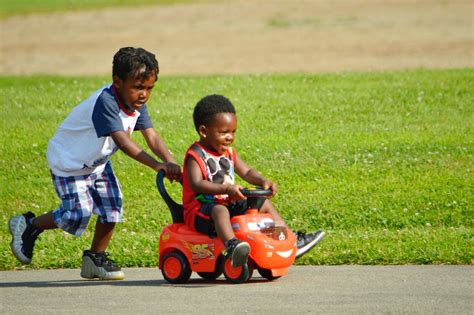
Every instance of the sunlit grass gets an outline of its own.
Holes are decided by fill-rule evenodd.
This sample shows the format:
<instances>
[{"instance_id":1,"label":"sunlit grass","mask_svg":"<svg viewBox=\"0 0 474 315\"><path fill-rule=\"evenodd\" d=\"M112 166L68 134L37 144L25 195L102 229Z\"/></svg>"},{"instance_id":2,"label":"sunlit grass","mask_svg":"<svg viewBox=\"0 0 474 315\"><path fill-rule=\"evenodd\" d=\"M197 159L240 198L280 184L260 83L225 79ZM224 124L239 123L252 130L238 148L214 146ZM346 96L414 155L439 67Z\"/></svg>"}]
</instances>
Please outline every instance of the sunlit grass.
<instances>
[{"instance_id":1,"label":"sunlit grass","mask_svg":"<svg viewBox=\"0 0 474 315\"><path fill-rule=\"evenodd\" d=\"M220 0L136 0L132 1L128 0L83 0L79 1L65 0L0 0L0 18L4 18L16 15L39 14L45 13L88 10L99 9L114 7L134 7L148 5L166 5L192 3L215 2Z\"/></svg>"},{"instance_id":2,"label":"sunlit grass","mask_svg":"<svg viewBox=\"0 0 474 315\"><path fill-rule=\"evenodd\" d=\"M194 104L203 96L212 93L224 94L232 100L237 109L239 123L235 147L245 161L279 184L280 191L273 201L291 228L308 230L323 229L329 233L320 246L298 262L304 264L471 264L473 259L473 139L474 69L458 70L408 71L385 73L357 73L318 75L294 75L161 77L149 104L149 110L156 126L180 164L187 148L196 138L191 116ZM2 102L0 209L0 269L10 269L20 266L8 250L10 238L6 223L11 215L31 210L37 214L53 209L58 205L45 157L47 143L60 123L75 105L107 81L108 77L83 77L71 78L44 76L0 78L0 94ZM113 158L114 168L123 186L125 222L117 226L110 248L114 258L123 266L156 266L158 241L161 228L170 221L170 214L156 191L154 172L118 152ZM37 243L33 268L78 267L82 250L90 246L94 224L92 223L82 238L75 238L57 230L44 233ZM170 187L175 197L179 197L178 186ZM133 139L145 146L138 132Z\"/></svg>"}]
</instances>

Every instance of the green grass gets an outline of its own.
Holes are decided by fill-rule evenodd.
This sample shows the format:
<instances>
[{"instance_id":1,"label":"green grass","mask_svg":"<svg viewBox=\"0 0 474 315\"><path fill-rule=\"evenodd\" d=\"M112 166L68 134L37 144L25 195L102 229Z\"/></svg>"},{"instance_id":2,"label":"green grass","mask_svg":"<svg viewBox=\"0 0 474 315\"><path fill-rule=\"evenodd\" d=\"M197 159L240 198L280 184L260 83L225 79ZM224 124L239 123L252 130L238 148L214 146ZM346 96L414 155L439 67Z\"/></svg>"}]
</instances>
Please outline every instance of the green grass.
<instances>
[{"instance_id":1,"label":"green grass","mask_svg":"<svg viewBox=\"0 0 474 315\"><path fill-rule=\"evenodd\" d=\"M311 230L321 228L329 233L321 245L297 262L303 264L473 264L473 139L474 69L455 70L420 70L384 73L352 73L313 75L284 75L161 77L148 106L156 127L180 163L188 146L196 137L191 118L193 106L203 96L210 93L224 94L233 101L238 111L239 125L235 146L243 159L279 184L279 194L272 200L291 228ZM35 76L31 77L0 77L0 94L2 102L0 209L0 270L20 267L9 251L10 238L6 223L11 215L31 210L38 214L55 208L58 204L45 158L46 144L60 123L75 105L107 81L107 77L66 77ZM113 158L115 171L123 186L124 195L125 221L117 226L110 248L114 258L123 266L156 266L158 241L161 228L170 221L169 212L156 191L153 172L119 152ZM32 268L79 267L82 250L90 246L94 224L90 224L84 236L78 239L59 230L45 232L37 243ZM179 196L177 184L171 187L174 197ZM144 146L141 135L134 134L134 139Z\"/></svg>"},{"instance_id":2,"label":"green grass","mask_svg":"<svg viewBox=\"0 0 474 315\"><path fill-rule=\"evenodd\" d=\"M128 0L79 0L81 1L66 0L0 0L0 18L4 18L16 15L21 15L39 13L45 13L71 11L101 9L108 7L132 6L155 5L165 5L187 3L209 2L213 0L136 0L132 1Z\"/></svg>"}]
</instances>

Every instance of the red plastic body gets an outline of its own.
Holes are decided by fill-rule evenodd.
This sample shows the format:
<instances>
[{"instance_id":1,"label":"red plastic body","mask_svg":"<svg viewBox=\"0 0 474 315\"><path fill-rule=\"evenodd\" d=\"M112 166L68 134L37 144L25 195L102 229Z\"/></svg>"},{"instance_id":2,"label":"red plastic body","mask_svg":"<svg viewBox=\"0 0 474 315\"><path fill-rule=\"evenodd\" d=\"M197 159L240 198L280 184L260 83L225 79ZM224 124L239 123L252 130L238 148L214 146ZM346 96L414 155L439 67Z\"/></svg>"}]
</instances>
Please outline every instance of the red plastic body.
<instances>
[{"instance_id":1,"label":"red plastic body","mask_svg":"<svg viewBox=\"0 0 474 315\"><path fill-rule=\"evenodd\" d=\"M249 256L249 264L254 269L260 268L270 270L273 277L279 277L287 274L289 267L294 263L296 252L296 237L289 229L281 227L272 227L274 222L270 214L259 213L256 209L249 209L245 215L236 216L231 219L231 223L235 234L238 239L249 242L251 250ZM173 251L179 251L185 255L193 272L214 272L219 256L224 252L224 246L222 242L219 238L211 238L204 234L189 229L183 224L172 224L165 226L161 234L159 245L159 266L161 269L162 263L161 258L167 253Z\"/></svg>"}]
</instances>

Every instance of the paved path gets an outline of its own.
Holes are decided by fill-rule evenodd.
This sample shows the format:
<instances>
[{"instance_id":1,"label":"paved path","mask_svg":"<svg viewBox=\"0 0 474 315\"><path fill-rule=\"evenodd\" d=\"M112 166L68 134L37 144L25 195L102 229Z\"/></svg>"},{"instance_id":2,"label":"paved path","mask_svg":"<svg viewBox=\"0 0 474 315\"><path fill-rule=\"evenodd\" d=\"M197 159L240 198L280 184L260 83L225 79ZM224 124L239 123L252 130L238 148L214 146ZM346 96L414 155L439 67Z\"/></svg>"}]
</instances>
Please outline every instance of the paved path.
<instances>
[{"instance_id":1,"label":"paved path","mask_svg":"<svg viewBox=\"0 0 474 315\"><path fill-rule=\"evenodd\" d=\"M194 273L189 283L182 285L171 285L164 281L160 271L152 268L141 268L125 269L127 279L123 281L109 282L81 280L77 269L8 271L0 271L0 314L60 313L135 313L154 313L167 314L171 313L224 314L232 313L285 314L314 313L328 314L363 313L409 313L474 314L474 266L293 266L288 275L272 282L259 278L257 272L249 283L238 285L228 284L223 277L213 282L201 280Z\"/></svg>"}]
</instances>

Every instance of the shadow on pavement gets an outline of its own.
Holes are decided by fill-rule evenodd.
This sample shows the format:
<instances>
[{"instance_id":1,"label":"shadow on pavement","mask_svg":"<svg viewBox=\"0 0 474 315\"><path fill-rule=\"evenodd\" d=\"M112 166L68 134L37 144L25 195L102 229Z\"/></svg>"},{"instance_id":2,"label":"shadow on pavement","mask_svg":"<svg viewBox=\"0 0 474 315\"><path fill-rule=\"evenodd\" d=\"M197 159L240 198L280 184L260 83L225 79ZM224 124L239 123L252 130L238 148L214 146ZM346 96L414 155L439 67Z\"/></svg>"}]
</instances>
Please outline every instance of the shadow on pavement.
<instances>
[{"instance_id":1,"label":"shadow on pavement","mask_svg":"<svg viewBox=\"0 0 474 315\"><path fill-rule=\"evenodd\" d=\"M71 287L104 286L132 287L137 286L137 287L156 286L167 286L187 288L195 288L210 287L220 285L234 285L223 278L212 281L200 279L192 279L184 284L172 284L164 280L125 280L113 281L91 280L69 280L47 281L30 281L14 282L0 283L0 288L7 288L30 287L34 288L51 287ZM246 283L248 284L253 283L272 282L262 278L263 279L252 279Z\"/></svg>"}]
</instances>

